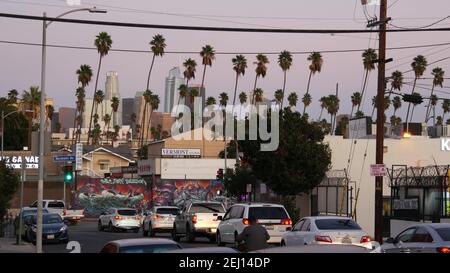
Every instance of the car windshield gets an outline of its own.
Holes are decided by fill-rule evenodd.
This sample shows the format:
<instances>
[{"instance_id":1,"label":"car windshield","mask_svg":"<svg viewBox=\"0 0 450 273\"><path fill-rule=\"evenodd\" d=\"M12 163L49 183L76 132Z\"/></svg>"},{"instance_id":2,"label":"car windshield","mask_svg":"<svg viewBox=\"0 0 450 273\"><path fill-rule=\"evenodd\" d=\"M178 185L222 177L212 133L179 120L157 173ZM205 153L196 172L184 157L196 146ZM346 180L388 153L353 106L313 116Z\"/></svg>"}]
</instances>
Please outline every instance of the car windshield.
<instances>
[{"instance_id":1,"label":"car windshield","mask_svg":"<svg viewBox=\"0 0 450 273\"><path fill-rule=\"evenodd\" d=\"M165 214L178 215L180 214L180 210L177 208L158 208L156 211L157 214Z\"/></svg>"},{"instance_id":2,"label":"car windshield","mask_svg":"<svg viewBox=\"0 0 450 273\"><path fill-rule=\"evenodd\" d=\"M263 219L275 219L279 220L289 218L286 212L283 207L251 207L249 210L249 218L253 217L260 220Z\"/></svg>"},{"instance_id":3,"label":"car windshield","mask_svg":"<svg viewBox=\"0 0 450 273\"><path fill-rule=\"evenodd\" d=\"M159 253L171 250L181 249L180 248L177 244L157 244L155 245L144 245L132 246L120 247L119 253Z\"/></svg>"},{"instance_id":4,"label":"car windshield","mask_svg":"<svg viewBox=\"0 0 450 273\"><path fill-rule=\"evenodd\" d=\"M124 210L118 210L118 214L124 216L132 216L136 215L136 210L126 209L122 209Z\"/></svg>"},{"instance_id":5,"label":"car windshield","mask_svg":"<svg viewBox=\"0 0 450 273\"><path fill-rule=\"evenodd\" d=\"M317 220L315 220L316 227L320 230L361 230L361 228L357 223L350 219L321 219Z\"/></svg>"},{"instance_id":6,"label":"car windshield","mask_svg":"<svg viewBox=\"0 0 450 273\"><path fill-rule=\"evenodd\" d=\"M191 206L190 212L195 213L223 213L225 212L224 208L221 204L215 203L196 203Z\"/></svg>"},{"instance_id":7,"label":"car windshield","mask_svg":"<svg viewBox=\"0 0 450 273\"><path fill-rule=\"evenodd\" d=\"M61 217L57 214L44 214L43 217L43 224L54 224L61 223L63 222ZM35 225L37 220L35 215L33 218L33 222Z\"/></svg>"},{"instance_id":8,"label":"car windshield","mask_svg":"<svg viewBox=\"0 0 450 273\"><path fill-rule=\"evenodd\" d=\"M65 203L56 201L52 201L48 203L48 208L57 208L62 209L64 208L64 204Z\"/></svg>"},{"instance_id":9,"label":"car windshield","mask_svg":"<svg viewBox=\"0 0 450 273\"><path fill-rule=\"evenodd\" d=\"M442 240L446 241L450 241L450 228L439 228L435 229L436 231L442 239Z\"/></svg>"}]
</instances>

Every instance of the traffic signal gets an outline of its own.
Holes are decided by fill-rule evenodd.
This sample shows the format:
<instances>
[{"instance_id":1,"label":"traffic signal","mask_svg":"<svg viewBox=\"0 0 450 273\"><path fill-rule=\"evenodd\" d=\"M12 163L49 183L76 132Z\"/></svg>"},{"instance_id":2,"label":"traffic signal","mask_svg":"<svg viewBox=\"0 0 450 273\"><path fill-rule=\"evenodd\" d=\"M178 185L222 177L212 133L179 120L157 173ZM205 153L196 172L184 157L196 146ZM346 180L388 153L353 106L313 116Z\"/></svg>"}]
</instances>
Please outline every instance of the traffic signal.
<instances>
[{"instance_id":1,"label":"traffic signal","mask_svg":"<svg viewBox=\"0 0 450 273\"><path fill-rule=\"evenodd\" d=\"M223 180L224 176L223 173L223 169L218 169L216 177L217 180Z\"/></svg>"},{"instance_id":2,"label":"traffic signal","mask_svg":"<svg viewBox=\"0 0 450 273\"><path fill-rule=\"evenodd\" d=\"M71 183L73 180L73 170L72 165L68 165L64 166L64 182L69 183Z\"/></svg>"},{"instance_id":3,"label":"traffic signal","mask_svg":"<svg viewBox=\"0 0 450 273\"><path fill-rule=\"evenodd\" d=\"M403 97L403 101L412 103L418 105L416 104L421 104L423 101L423 99L421 95L417 94L404 94Z\"/></svg>"}]
</instances>

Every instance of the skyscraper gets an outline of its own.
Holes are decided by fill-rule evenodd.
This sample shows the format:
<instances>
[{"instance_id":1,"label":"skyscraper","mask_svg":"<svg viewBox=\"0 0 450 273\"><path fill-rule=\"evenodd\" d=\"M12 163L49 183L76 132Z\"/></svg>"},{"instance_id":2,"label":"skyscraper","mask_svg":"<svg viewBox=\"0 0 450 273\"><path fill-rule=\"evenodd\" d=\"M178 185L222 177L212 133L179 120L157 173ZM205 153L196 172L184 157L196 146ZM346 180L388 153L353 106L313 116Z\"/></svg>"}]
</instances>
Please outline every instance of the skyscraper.
<instances>
[{"instance_id":1,"label":"skyscraper","mask_svg":"<svg viewBox=\"0 0 450 273\"><path fill-rule=\"evenodd\" d=\"M119 91L118 73L114 71L109 71L111 72L107 72L107 76L105 86L104 111L101 116L102 118L106 114L111 115L111 127L114 127L116 125L122 126L122 111L123 107ZM117 113L113 113L111 105L111 99L115 97L119 98L120 104Z\"/></svg>"},{"instance_id":2,"label":"skyscraper","mask_svg":"<svg viewBox=\"0 0 450 273\"><path fill-rule=\"evenodd\" d=\"M57 123L58 122L59 122L61 126L61 132L65 132L67 133L69 129L73 127L73 123L75 118L75 108L64 107L60 107L59 110L59 115Z\"/></svg>"},{"instance_id":3,"label":"skyscraper","mask_svg":"<svg viewBox=\"0 0 450 273\"><path fill-rule=\"evenodd\" d=\"M122 124L125 125L131 125L131 116L133 112L134 114L134 98L123 98L122 101Z\"/></svg>"},{"instance_id":4,"label":"skyscraper","mask_svg":"<svg viewBox=\"0 0 450 273\"><path fill-rule=\"evenodd\" d=\"M164 108L164 112L171 112L174 105L176 105L178 102L179 93L178 89L181 84L185 84L185 80L180 71L180 67L175 67L168 71L170 72L166 78L165 83L165 89ZM180 104L184 104L184 99L180 99Z\"/></svg>"}]
</instances>

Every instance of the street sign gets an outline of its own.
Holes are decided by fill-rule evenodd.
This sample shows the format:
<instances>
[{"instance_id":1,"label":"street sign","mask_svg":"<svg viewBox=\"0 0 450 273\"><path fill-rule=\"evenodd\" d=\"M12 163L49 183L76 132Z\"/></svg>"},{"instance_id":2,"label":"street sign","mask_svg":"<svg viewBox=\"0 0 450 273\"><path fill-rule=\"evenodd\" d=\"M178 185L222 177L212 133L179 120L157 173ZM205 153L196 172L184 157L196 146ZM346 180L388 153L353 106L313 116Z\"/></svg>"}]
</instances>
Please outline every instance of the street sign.
<instances>
[{"instance_id":1,"label":"street sign","mask_svg":"<svg viewBox=\"0 0 450 273\"><path fill-rule=\"evenodd\" d=\"M66 155L62 156L54 156L53 159L54 162L60 162L75 161L75 156L71 155Z\"/></svg>"},{"instance_id":2,"label":"street sign","mask_svg":"<svg viewBox=\"0 0 450 273\"><path fill-rule=\"evenodd\" d=\"M75 171L82 171L82 164L83 148L83 144L81 143L77 143L76 146L76 162Z\"/></svg>"},{"instance_id":3,"label":"street sign","mask_svg":"<svg viewBox=\"0 0 450 273\"><path fill-rule=\"evenodd\" d=\"M385 164L372 164L370 165L371 171L371 176L380 177L380 176L382 177L387 175L387 172Z\"/></svg>"}]
</instances>

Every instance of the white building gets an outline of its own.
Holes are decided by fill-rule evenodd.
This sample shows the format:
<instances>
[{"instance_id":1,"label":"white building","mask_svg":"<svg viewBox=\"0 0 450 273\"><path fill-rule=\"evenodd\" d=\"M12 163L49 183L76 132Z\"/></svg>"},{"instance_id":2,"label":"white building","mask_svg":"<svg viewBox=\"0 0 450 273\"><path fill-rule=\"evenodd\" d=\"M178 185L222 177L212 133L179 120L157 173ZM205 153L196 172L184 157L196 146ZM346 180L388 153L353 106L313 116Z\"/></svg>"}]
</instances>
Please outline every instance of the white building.
<instances>
[{"instance_id":1,"label":"white building","mask_svg":"<svg viewBox=\"0 0 450 273\"><path fill-rule=\"evenodd\" d=\"M165 89L164 108L164 112L171 112L174 105L178 103L179 93L178 89L181 84L185 84L186 81L181 73L179 67L175 67L168 71L170 72L166 78L165 83ZM180 104L184 104L184 98L181 98L180 103Z\"/></svg>"}]
</instances>

